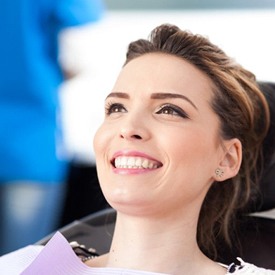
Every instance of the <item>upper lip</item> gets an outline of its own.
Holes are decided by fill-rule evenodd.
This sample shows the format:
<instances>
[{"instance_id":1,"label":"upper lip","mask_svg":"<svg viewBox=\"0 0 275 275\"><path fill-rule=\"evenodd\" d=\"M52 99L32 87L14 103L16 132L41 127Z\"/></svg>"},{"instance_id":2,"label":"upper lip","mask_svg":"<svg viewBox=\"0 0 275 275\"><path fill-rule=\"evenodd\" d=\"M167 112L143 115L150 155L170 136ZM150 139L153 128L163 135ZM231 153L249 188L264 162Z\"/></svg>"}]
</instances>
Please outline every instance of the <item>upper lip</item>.
<instances>
[{"instance_id":1,"label":"upper lip","mask_svg":"<svg viewBox=\"0 0 275 275\"><path fill-rule=\"evenodd\" d=\"M116 152L115 152L111 160L112 165L115 166L115 159L119 157L134 157L146 159L153 162L157 165L158 168L162 166L162 164L161 162L157 160L153 157L143 152L131 150L121 150Z\"/></svg>"}]
</instances>

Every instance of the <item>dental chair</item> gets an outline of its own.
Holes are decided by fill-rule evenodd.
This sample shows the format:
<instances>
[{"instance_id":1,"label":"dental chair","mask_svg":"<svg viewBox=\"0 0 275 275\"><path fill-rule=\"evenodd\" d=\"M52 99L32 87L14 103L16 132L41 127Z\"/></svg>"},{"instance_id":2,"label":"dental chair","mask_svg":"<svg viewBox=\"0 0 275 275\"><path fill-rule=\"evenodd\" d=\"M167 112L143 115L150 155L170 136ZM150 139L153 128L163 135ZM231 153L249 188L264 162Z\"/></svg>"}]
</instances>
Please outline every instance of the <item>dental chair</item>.
<instances>
[{"instance_id":1,"label":"dental chair","mask_svg":"<svg viewBox=\"0 0 275 275\"><path fill-rule=\"evenodd\" d=\"M269 103L271 114L271 125L264 143L264 171L260 186L261 192L261 199L256 206L245 215L243 221L238 226L238 232L240 248L236 247L228 248L222 240L219 241L219 247L218 254L223 256L217 259L221 263L229 264L236 261L236 256L240 256L244 261L252 263L260 267L275 269L275 84L261 82L259 84ZM69 242L74 241L84 245L87 248L93 247L99 255L108 252L111 243L116 217L116 211L110 208L102 210L75 221L64 227L59 230L67 239ZM45 245L53 234L51 234L38 242L37 244Z\"/></svg>"}]
</instances>

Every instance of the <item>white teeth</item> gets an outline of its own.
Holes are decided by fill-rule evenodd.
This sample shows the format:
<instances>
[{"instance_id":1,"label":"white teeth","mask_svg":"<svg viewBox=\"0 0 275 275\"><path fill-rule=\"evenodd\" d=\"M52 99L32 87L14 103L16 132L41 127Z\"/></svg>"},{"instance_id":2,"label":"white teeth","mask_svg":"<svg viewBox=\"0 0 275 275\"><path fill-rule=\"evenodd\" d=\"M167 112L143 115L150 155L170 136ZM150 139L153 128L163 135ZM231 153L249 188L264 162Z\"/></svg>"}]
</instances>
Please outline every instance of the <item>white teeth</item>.
<instances>
[{"instance_id":1,"label":"white teeth","mask_svg":"<svg viewBox=\"0 0 275 275\"><path fill-rule=\"evenodd\" d=\"M142 159L140 158L136 158L135 164L137 167L141 167L142 165Z\"/></svg>"},{"instance_id":2,"label":"white teeth","mask_svg":"<svg viewBox=\"0 0 275 275\"><path fill-rule=\"evenodd\" d=\"M138 157L129 157L123 156L121 157L117 157L114 162L115 167L118 168L137 169L154 169L158 168L158 164L155 162L144 158Z\"/></svg>"},{"instance_id":3,"label":"white teeth","mask_svg":"<svg viewBox=\"0 0 275 275\"><path fill-rule=\"evenodd\" d=\"M148 159L144 159L144 161L142 163L142 167L145 168L149 168L149 163Z\"/></svg>"},{"instance_id":4,"label":"white teeth","mask_svg":"<svg viewBox=\"0 0 275 275\"><path fill-rule=\"evenodd\" d=\"M133 158L128 158L127 162L127 166L135 166L135 159Z\"/></svg>"}]
</instances>

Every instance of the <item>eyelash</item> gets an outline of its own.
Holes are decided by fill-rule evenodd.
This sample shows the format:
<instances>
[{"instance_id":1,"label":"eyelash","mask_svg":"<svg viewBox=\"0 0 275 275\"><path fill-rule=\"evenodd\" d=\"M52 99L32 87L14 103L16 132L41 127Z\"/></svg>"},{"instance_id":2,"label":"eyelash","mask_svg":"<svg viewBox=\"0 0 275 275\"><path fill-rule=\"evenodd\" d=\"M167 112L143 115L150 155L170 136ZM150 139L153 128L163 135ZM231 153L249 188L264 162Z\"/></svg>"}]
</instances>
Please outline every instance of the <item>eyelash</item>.
<instances>
[{"instance_id":1,"label":"eyelash","mask_svg":"<svg viewBox=\"0 0 275 275\"><path fill-rule=\"evenodd\" d=\"M162 114L174 116L178 116L184 118L189 118L189 117L186 112L177 106L176 106L172 104L163 104L156 113L157 114ZM127 112L126 108L122 105L124 104L108 102L105 107L105 114L109 116L110 115L113 113ZM172 112L171 111L173 112L171 113L164 112L168 110L168 112ZM123 110L123 111L120 110L124 109Z\"/></svg>"},{"instance_id":2,"label":"eyelash","mask_svg":"<svg viewBox=\"0 0 275 275\"><path fill-rule=\"evenodd\" d=\"M189 117L186 112L177 106L176 106L172 104L165 104L163 105L162 105L156 113L158 114L162 114L162 113L167 115L178 116L184 118L189 118ZM167 111L168 109L168 112L172 111L172 113L166 113L163 111Z\"/></svg>"},{"instance_id":3,"label":"eyelash","mask_svg":"<svg viewBox=\"0 0 275 275\"><path fill-rule=\"evenodd\" d=\"M105 107L105 114L107 115L111 115L113 113L119 113L121 109L124 109L124 113L126 111L125 107L121 104L120 103L116 103L108 102ZM116 111L114 110L117 109Z\"/></svg>"}]
</instances>

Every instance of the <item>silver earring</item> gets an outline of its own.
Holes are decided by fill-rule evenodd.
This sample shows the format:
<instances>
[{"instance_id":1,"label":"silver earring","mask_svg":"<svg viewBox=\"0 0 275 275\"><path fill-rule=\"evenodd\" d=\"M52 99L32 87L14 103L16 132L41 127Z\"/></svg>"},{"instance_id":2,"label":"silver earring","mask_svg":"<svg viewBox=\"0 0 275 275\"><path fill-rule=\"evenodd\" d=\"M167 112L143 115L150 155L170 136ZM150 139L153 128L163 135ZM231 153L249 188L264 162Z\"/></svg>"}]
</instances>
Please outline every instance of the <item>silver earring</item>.
<instances>
[{"instance_id":1,"label":"silver earring","mask_svg":"<svg viewBox=\"0 0 275 275\"><path fill-rule=\"evenodd\" d=\"M224 172L222 169L218 168L215 170L215 172L216 176L221 177L223 176Z\"/></svg>"}]
</instances>

